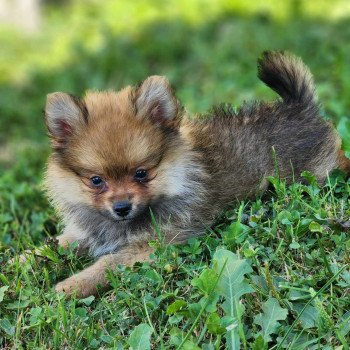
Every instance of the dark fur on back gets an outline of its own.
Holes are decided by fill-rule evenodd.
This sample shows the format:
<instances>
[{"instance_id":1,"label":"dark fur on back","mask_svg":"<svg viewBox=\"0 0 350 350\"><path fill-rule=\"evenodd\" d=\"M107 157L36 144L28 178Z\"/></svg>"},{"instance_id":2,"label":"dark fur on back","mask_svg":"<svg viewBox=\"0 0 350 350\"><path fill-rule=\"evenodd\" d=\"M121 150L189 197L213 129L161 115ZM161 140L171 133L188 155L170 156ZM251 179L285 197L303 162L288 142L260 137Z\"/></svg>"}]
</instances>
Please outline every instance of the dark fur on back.
<instances>
[{"instance_id":1,"label":"dark fur on back","mask_svg":"<svg viewBox=\"0 0 350 350\"><path fill-rule=\"evenodd\" d=\"M311 74L307 68L300 59L288 54L280 52L265 52L258 62L258 70L259 76L265 83L276 91L282 98L273 103L259 102L249 103L236 110L229 104L220 105L213 108L207 116L191 122L191 128L196 149L205 155L204 159L211 174L212 187L215 193L214 197L226 202L235 198L240 199L255 195L258 190L264 190L267 185L266 177L275 174L276 164L279 170L279 175L289 181L299 180L302 171L307 170L315 174L320 182L324 181L327 174L338 166L338 155L340 140L331 124L320 118L317 100Z\"/></svg>"}]
</instances>

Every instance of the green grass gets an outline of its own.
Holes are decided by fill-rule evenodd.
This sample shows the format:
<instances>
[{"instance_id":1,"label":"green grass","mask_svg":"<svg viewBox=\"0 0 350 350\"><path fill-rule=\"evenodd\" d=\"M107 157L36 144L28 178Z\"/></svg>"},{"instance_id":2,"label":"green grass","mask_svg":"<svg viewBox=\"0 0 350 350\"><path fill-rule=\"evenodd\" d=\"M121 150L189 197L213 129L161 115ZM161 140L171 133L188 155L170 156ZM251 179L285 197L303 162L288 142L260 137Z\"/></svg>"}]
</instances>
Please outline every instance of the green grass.
<instances>
[{"instance_id":1,"label":"green grass","mask_svg":"<svg viewBox=\"0 0 350 350\"><path fill-rule=\"evenodd\" d=\"M87 89L118 89L127 84L133 84L152 74L166 74L176 89L179 97L190 113L203 112L213 104L224 101L239 105L244 100L259 98L270 99L276 97L256 79L256 59L265 49L287 49L301 56L314 73L325 116L333 120L343 135L344 149L350 152L350 64L348 58L350 50L350 19L346 1L283 1L250 2L220 1L119 2L107 0L103 2L70 2L60 7L46 7L46 20L40 33L31 38L7 28L0 30L1 53L0 64L0 348L37 349L128 349L141 341L141 349L220 349L350 349L350 236L349 182L340 174L333 174L323 187L317 186L311 174L304 174L309 185L294 184L288 187L276 178L271 179L272 191L252 202L233 203L231 208L205 236L180 247L165 247L156 242L151 243L158 247L153 265L139 264L133 269L121 267L108 275L113 289L94 298L68 300L51 289L59 281L91 263L87 257L78 258L71 252L52 246L25 264L9 264L8 260L28 248L34 250L48 237L56 235L61 229L58 219L44 196L41 179L49 149L42 118L46 93L59 90L81 94Z\"/></svg>"}]
</instances>

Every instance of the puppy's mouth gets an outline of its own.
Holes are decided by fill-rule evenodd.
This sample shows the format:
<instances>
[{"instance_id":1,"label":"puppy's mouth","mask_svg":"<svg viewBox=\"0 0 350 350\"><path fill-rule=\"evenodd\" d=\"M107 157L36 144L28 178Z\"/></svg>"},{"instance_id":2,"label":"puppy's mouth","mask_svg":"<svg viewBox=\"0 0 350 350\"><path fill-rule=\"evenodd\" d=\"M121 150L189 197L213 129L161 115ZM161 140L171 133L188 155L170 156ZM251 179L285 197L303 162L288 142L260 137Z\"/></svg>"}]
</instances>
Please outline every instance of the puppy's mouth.
<instances>
[{"instance_id":1,"label":"puppy's mouth","mask_svg":"<svg viewBox=\"0 0 350 350\"><path fill-rule=\"evenodd\" d=\"M112 209L106 209L100 210L100 214L103 216L107 219L119 224L126 224L136 220L136 221L142 216L146 213L148 213L148 209L147 211L148 206L146 205L140 205L132 211L126 216L122 217L117 215Z\"/></svg>"},{"instance_id":2,"label":"puppy's mouth","mask_svg":"<svg viewBox=\"0 0 350 350\"><path fill-rule=\"evenodd\" d=\"M117 223L126 223L131 221L136 217L133 215L131 215L127 217L117 217L114 213L108 212L108 218Z\"/></svg>"},{"instance_id":3,"label":"puppy's mouth","mask_svg":"<svg viewBox=\"0 0 350 350\"><path fill-rule=\"evenodd\" d=\"M118 218L114 217L114 220L117 222L126 222L131 221L135 218L134 217L126 218Z\"/></svg>"},{"instance_id":4,"label":"puppy's mouth","mask_svg":"<svg viewBox=\"0 0 350 350\"><path fill-rule=\"evenodd\" d=\"M116 215L112 212L108 210L101 210L100 213L103 217L114 222L119 223L125 223L133 220L134 216L126 217L124 218L116 217Z\"/></svg>"}]
</instances>

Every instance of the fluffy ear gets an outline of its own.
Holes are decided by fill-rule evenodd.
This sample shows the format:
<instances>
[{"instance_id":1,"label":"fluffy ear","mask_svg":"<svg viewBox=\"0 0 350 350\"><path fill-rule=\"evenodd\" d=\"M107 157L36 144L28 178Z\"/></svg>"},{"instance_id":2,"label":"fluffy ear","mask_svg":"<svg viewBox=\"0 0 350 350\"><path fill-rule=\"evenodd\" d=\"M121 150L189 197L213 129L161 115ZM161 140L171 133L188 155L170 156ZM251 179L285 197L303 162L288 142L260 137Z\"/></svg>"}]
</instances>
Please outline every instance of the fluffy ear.
<instances>
[{"instance_id":1,"label":"fluffy ear","mask_svg":"<svg viewBox=\"0 0 350 350\"><path fill-rule=\"evenodd\" d=\"M154 122L165 127L176 127L180 120L180 106L167 79L161 76L151 76L144 81L136 91L136 103L137 117L148 117Z\"/></svg>"},{"instance_id":2,"label":"fluffy ear","mask_svg":"<svg viewBox=\"0 0 350 350\"><path fill-rule=\"evenodd\" d=\"M64 145L70 136L79 131L87 122L87 111L83 102L74 96L60 92L55 92L47 95L47 100L45 110L46 123L51 137L53 140L53 145L59 147Z\"/></svg>"}]
</instances>

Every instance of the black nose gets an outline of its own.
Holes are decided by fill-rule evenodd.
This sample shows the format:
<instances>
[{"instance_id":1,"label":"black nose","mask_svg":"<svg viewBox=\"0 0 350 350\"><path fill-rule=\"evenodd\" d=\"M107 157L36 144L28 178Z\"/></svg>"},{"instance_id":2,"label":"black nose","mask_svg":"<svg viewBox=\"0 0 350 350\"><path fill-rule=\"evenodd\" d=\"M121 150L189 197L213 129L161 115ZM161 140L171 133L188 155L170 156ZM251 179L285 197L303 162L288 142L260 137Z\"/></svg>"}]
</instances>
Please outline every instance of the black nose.
<instances>
[{"instance_id":1,"label":"black nose","mask_svg":"<svg viewBox=\"0 0 350 350\"><path fill-rule=\"evenodd\" d=\"M121 217L126 217L130 212L132 208L132 204L128 201L120 201L122 202L117 202L113 204L113 209L116 214Z\"/></svg>"}]
</instances>

